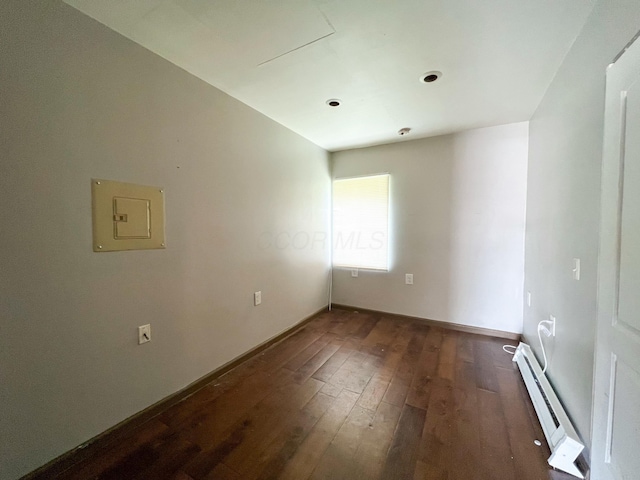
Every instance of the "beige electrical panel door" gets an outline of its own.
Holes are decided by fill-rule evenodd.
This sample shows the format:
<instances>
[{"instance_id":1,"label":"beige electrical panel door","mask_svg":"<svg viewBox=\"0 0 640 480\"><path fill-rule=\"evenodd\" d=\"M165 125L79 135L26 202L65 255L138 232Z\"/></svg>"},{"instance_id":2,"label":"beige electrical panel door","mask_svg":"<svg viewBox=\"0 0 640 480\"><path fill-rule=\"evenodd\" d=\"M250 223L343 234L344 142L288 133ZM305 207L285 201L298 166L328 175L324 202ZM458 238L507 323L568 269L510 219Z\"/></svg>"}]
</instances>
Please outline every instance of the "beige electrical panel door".
<instances>
[{"instance_id":1,"label":"beige electrical panel door","mask_svg":"<svg viewBox=\"0 0 640 480\"><path fill-rule=\"evenodd\" d=\"M97 252L145 249L158 249L165 248L164 220L164 193L162 188L131 184L106 180L94 179L92 183L93 231L93 250Z\"/></svg>"}]
</instances>

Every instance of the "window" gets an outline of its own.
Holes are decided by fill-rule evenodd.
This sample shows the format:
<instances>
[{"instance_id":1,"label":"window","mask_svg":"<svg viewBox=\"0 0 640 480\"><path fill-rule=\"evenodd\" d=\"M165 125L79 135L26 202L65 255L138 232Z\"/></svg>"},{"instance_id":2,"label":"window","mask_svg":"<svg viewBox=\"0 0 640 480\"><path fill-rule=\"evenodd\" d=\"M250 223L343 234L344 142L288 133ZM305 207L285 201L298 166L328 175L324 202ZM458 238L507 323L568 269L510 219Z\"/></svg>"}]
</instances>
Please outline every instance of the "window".
<instances>
[{"instance_id":1,"label":"window","mask_svg":"<svg viewBox=\"0 0 640 480\"><path fill-rule=\"evenodd\" d=\"M333 181L333 265L342 267L384 270L388 270L389 202L389 174L337 179Z\"/></svg>"}]
</instances>

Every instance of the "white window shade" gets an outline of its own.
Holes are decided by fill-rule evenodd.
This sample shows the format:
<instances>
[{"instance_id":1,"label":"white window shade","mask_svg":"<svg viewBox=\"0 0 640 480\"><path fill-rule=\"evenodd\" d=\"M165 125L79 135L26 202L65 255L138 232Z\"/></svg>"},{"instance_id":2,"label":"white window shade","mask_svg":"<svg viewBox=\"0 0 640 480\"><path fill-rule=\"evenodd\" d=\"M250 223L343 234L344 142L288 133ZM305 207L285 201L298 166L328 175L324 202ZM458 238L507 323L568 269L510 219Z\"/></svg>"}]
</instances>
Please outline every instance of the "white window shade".
<instances>
[{"instance_id":1,"label":"white window shade","mask_svg":"<svg viewBox=\"0 0 640 480\"><path fill-rule=\"evenodd\" d=\"M389 174L339 179L333 180L333 266L382 270L388 270L389 230Z\"/></svg>"}]
</instances>

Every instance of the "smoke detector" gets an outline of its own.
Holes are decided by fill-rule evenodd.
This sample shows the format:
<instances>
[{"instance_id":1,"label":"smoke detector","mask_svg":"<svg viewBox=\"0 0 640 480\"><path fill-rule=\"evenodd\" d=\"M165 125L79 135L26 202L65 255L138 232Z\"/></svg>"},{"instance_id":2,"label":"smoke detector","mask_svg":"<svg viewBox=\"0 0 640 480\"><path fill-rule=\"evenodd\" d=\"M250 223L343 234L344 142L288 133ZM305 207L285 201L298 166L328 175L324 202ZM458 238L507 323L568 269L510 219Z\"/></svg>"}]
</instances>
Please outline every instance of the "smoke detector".
<instances>
[{"instance_id":1,"label":"smoke detector","mask_svg":"<svg viewBox=\"0 0 640 480\"><path fill-rule=\"evenodd\" d=\"M435 71L430 71L425 73L420 76L420 82L425 83L432 83L439 79L442 75L441 71L437 71L433 70Z\"/></svg>"},{"instance_id":2,"label":"smoke detector","mask_svg":"<svg viewBox=\"0 0 640 480\"><path fill-rule=\"evenodd\" d=\"M411 128L407 127L403 127L405 128L401 128L398 132L398 135L403 136L407 134L411 131Z\"/></svg>"}]
</instances>

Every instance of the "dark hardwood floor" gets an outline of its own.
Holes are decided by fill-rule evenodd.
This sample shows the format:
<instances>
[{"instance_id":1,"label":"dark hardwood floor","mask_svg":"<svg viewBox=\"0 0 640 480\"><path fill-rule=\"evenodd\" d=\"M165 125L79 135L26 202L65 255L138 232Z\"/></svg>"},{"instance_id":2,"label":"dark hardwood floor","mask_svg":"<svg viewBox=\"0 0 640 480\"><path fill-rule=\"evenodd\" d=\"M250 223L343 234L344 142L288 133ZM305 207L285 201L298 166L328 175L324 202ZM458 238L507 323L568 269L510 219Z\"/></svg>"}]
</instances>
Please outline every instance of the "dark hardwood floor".
<instances>
[{"instance_id":1,"label":"dark hardwood floor","mask_svg":"<svg viewBox=\"0 0 640 480\"><path fill-rule=\"evenodd\" d=\"M550 478L547 446L519 374L501 345L516 342L433 327L416 321L377 314L336 310L319 315L298 332L254 357L146 423L127 438L67 470L57 478L72 479L296 479L350 479L538 480ZM542 440L542 447L534 445L535 438Z\"/></svg>"}]
</instances>

